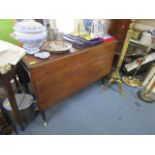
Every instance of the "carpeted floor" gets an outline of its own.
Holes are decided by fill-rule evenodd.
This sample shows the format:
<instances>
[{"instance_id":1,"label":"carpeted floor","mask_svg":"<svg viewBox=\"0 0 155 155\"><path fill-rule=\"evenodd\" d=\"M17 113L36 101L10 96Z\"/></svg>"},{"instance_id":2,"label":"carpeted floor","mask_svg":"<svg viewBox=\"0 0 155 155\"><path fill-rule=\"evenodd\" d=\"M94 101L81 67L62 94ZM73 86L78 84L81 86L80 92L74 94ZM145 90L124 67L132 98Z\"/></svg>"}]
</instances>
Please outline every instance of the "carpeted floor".
<instances>
[{"instance_id":1,"label":"carpeted floor","mask_svg":"<svg viewBox=\"0 0 155 155\"><path fill-rule=\"evenodd\" d=\"M137 89L130 88L126 86L122 86L126 94L126 97L122 97L117 91L117 85L114 85L106 91L101 93L98 83L94 83L87 88L61 102L54 107L46 110L48 126L43 128L41 116L39 114L32 123L28 124L27 128L23 131L19 131L18 134L25 135L64 135L68 134L81 135L87 134L95 135L100 134L104 135L123 134L155 134L155 103L149 104L142 101L138 98L137 93Z\"/></svg>"}]
</instances>

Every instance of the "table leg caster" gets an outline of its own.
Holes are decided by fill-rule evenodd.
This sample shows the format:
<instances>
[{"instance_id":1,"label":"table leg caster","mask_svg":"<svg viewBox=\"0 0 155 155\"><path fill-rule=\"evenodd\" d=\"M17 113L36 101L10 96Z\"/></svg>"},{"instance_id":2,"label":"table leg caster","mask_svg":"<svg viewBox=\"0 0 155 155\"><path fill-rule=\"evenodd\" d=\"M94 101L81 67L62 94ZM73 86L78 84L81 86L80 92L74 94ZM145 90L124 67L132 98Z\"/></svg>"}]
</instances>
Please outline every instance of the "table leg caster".
<instances>
[{"instance_id":1,"label":"table leg caster","mask_svg":"<svg viewBox=\"0 0 155 155\"><path fill-rule=\"evenodd\" d=\"M43 121L43 126L46 127L47 125L45 112L43 111L42 110L41 114Z\"/></svg>"},{"instance_id":2,"label":"table leg caster","mask_svg":"<svg viewBox=\"0 0 155 155\"><path fill-rule=\"evenodd\" d=\"M108 87L108 85L101 84L100 89L100 93L106 92L105 91Z\"/></svg>"},{"instance_id":3,"label":"table leg caster","mask_svg":"<svg viewBox=\"0 0 155 155\"><path fill-rule=\"evenodd\" d=\"M47 126L47 122L43 122L43 126L46 127Z\"/></svg>"},{"instance_id":4,"label":"table leg caster","mask_svg":"<svg viewBox=\"0 0 155 155\"><path fill-rule=\"evenodd\" d=\"M23 126L20 126L21 131L24 131L25 129L25 125L21 125Z\"/></svg>"}]
</instances>

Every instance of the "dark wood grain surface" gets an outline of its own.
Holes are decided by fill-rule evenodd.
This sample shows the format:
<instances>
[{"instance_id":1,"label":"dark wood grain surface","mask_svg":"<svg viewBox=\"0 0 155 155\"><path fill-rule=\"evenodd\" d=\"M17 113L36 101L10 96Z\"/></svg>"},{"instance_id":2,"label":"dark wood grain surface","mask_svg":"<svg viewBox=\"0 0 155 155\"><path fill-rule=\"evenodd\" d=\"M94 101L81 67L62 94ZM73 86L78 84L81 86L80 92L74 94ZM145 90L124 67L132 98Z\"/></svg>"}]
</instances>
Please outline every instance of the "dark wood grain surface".
<instances>
[{"instance_id":1,"label":"dark wood grain surface","mask_svg":"<svg viewBox=\"0 0 155 155\"><path fill-rule=\"evenodd\" d=\"M109 34L115 36L118 41L117 50L117 52L121 52L121 50L123 46L124 41L126 36L127 31L131 22L131 20L129 19L112 19L111 22L109 29Z\"/></svg>"},{"instance_id":2,"label":"dark wood grain surface","mask_svg":"<svg viewBox=\"0 0 155 155\"><path fill-rule=\"evenodd\" d=\"M91 47L79 50L79 49L72 48L70 52L63 54L56 55L52 54L50 58L46 60L37 59L36 57L26 55L23 59L23 63L29 72L38 102L39 109L44 110L52 106L67 97L73 94L86 87L90 84L98 80L104 76L110 73L112 66L113 59L117 44L117 40L109 43L104 43ZM35 62L34 64L31 62Z\"/></svg>"}]
</instances>

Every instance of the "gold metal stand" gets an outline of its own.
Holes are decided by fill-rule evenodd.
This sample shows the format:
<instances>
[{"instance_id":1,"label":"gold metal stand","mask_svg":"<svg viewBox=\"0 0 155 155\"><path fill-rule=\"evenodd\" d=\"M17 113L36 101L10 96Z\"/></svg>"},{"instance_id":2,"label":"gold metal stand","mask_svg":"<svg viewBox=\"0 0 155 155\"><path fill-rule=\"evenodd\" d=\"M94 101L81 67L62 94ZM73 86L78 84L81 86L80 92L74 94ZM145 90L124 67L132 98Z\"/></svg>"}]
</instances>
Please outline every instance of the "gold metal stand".
<instances>
[{"instance_id":1,"label":"gold metal stand","mask_svg":"<svg viewBox=\"0 0 155 155\"><path fill-rule=\"evenodd\" d=\"M87 40L90 40L95 39L91 36L92 26L89 28L89 32L87 33L83 33L82 35L80 28L81 30L80 25L79 23L78 26L77 32L74 32L73 35L82 37L83 38Z\"/></svg>"},{"instance_id":2,"label":"gold metal stand","mask_svg":"<svg viewBox=\"0 0 155 155\"><path fill-rule=\"evenodd\" d=\"M119 72L123 62L124 58L125 57L128 46L129 43L131 38L132 32L132 28L134 27L135 23L135 22L133 19L132 22L130 25L129 29L127 33L123 47L121 51L121 55L120 56L115 70L111 75L111 77L107 85L107 89L112 83L117 83L118 85L119 90L122 95L124 96L125 94L123 91L122 86L122 82L120 74L120 72ZM101 87L103 88L103 84Z\"/></svg>"}]
</instances>

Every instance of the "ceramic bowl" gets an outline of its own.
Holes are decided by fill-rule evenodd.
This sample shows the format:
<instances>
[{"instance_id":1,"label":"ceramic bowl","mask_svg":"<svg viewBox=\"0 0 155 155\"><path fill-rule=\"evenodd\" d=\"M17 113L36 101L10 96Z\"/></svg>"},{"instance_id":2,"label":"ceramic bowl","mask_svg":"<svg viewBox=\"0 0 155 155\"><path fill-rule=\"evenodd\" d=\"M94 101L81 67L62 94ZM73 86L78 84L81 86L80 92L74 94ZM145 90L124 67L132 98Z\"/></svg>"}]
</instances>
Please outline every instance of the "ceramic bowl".
<instances>
[{"instance_id":1,"label":"ceramic bowl","mask_svg":"<svg viewBox=\"0 0 155 155\"><path fill-rule=\"evenodd\" d=\"M19 23L18 21L14 27L14 31L15 30L12 34L12 38L13 37L23 43L23 46L25 49L30 48L37 48L41 47L44 42L46 41L47 33L47 32L44 26L41 24L32 20L28 20L20 22Z\"/></svg>"},{"instance_id":2,"label":"ceramic bowl","mask_svg":"<svg viewBox=\"0 0 155 155\"><path fill-rule=\"evenodd\" d=\"M14 27L14 31L20 32L23 33L37 33L45 31L46 28L40 23L38 22L33 21L35 20L25 20L21 22L17 22L15 26Z\"/></svg>"}]
</instances>

